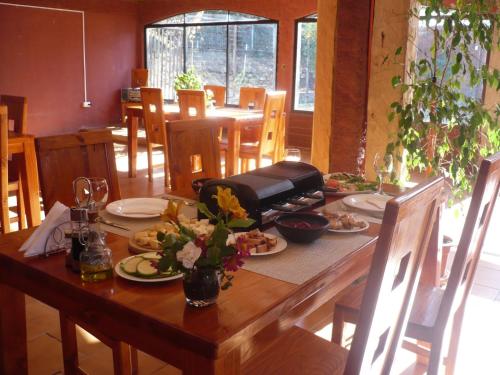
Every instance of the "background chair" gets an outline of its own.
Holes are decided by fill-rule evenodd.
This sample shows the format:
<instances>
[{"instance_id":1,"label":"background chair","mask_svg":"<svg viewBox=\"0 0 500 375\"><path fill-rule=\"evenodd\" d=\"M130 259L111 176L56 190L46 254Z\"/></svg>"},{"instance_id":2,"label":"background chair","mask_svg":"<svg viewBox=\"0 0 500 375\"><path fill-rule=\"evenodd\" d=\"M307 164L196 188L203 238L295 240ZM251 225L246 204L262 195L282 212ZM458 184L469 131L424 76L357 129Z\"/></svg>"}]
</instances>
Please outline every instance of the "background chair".
<instances>
[{"instance_id":1,"label":"background chair","mask_svg":"<svg viewBox=\"0 0 500 375\"><path fill-rule=\"evenodd\" d=\"M407 341L402 346L429 359L428 374L437 374L441 365L443 342L448 324L452 324L449 339L450 345L445 363L447 374L453 374L461 328L466 302L470 291L482 248L483 243L494 206L499 193L500 181L500 152L493 156L482 161L463 231L451 269L449 278L445 289L434 287L420 287L417 293L406 332L407 337L430 344L430 348ZM355 323L359 321L359 301L366 287L366 282L358 285L338 301L335 307L334 322L334 342L341 343L344 322Z\"/></svg>"},{"instance_id":2,"label":"background chair","mask_svg":"<svg viewBox=\"0 0 500 375\"><path fill-rule=\"evenodd\" d=\"M204 119L206 116L206 98L205 91L201 90L177 90L180 112L180 120L199 119Z\"/></svg>"},{"instance_id":3,"label":"background chair","mask_svg":"<svg viewBox=\"0 0 500 375\"><path fill-rule=\"evenodd\" d=\"M213 94L213 98L211 99L215 101L215 106L222 107L225 105L226 95L226 87L224 86L212 85L204 85L204 92L208 92L209 89Z\"/></svg>"},{"instance_id":4,"label":"background chair","mask_svg":"<svg viewBox=\"0 0 500 375\"><path fill-rule=\"evenodd\" d=\"M282 116L284 111L286 92L282 91L267 94L264 107L263 122L262 126L259 130L259 141L256 143L249 143L241 142L240 153L240 157L242 160L242 172L246 172L248 169L248 159L256 159L256 167L259 168L261 164L261 160L264 155L268 155L272 158L273 163L277 161L276 158L277 156L276 151L277 141L280 134L280 125L282 121Z\"/></svg>"},{"instance_id":5,"label":"background chair","mask_svg":"<svg viewBox=\"0 0 500 375\"><path fill-rule=\"evenodd\" d=\"M191 186L192 180L200 178L221 178L221 167L219 147L219 129L226 122L231 122L233 119L217 118L212 119L172 121L167 123L167 129L169 148L169 154L172 192L184 196L195 196Z\"/></svg>"},{"instance_id":6,"label":"background chair","mask_svg":"<svg viewBox=\"0 0 500 375\"><path fill-rule=\"evenodd\" d=\"M146 140L148 164L148 177L149 181L153 181L153 162L152 155L153 147L161 146L164 154L164 164L165 186L168 186L169 180L169 164L167 140L165 124L165 116L163 110L163 99L161 89L157 88L141 88L141 93L144 123L146 132Z\"/></svg>"},{"instance_id":7,"label":"background chair","mask_svg":"<svg viewBox=\"0 0 500 375\"><path fill-rule=\"evenodd\" d=\"M7 95L0 95L0 105L5 105L8 109L8 119L13 122L13 132L20 134L27 134L27 99L26 97Z\"/></svg>"},{"instance_id":8,"label":"background chair","mask_svg":"<svg viewBox=\"0 0 500 375\"><path fill-rule=\"evenodd\" d=\"M26 228L26 220L24 208L24 202L20 180L11 181L9 178L9 172L10 164L8 160L9 156L8 147L8 129L9 125L8 118L8 110L6 105L0 105L0 147L1 163L0 180L1 213L0 220L2 233L10 233L10 222L8 200L9 192L16 192L17 208L17 217L19 229L23 229Z\"/></svg>"},{"instance_id":9,"label":"background chair","mask_svg":"<svg viewBox=\"0 0 500 375\"><path fill-rule=\"evenodd\" d=\"M47 213L56 201L72 207L75 203L72 187L72 181L77 177L81 176L106 178L109 188L109 202L121 199L116 166L111 130L93 130L72 134L60 135L37 138L36 143L40 183L45 212Z\"/></svg>"},{"instance_id":10,"label":"background chair","mask_svg":"<svg viewBox=\"0 0 500 375\"><path fill-rule=\"evenodd\" d=\"M444 184L442 177L437 177L414 188L403 195L388 202L385 211L380 233L373 256L368 279L369 288L363 299L361 312L362 318L356 332L349 352L298 327L294 327L282 334L262 352L252 357L244 363L243 374L388 374L390 370L403 328L408 318L409 307L414 296L418 279L430 236L432 226L435 220L439 196ZM422 228L416 234L414 228Z\"/></svg>"},{"instance_id":11,"label":"background chair","mask_svg":"<svg viewBox=\"0 0 500 375\"><path fill-rule=\"evenodd\" d=\"M144 87L148 86L148 69L138 68L134 69L132 69L131 74L131 87L135 88L138 87Z\"/></svg>"},{"instance_id":12,"label":"background chair","mask_svg":"<svg viewBox=\"0 0 500 375\"><path fill-rule=\"evenodd\" d=\"M265 101L266 95L266 89L261 87L241 87L240 90L239 103L239 107L243 109L263 109ZM242 128L240 137L242 143L255 143L259 141L259 134L258 129L250 127L248 128Z\"/></svg>"}]
</instances>

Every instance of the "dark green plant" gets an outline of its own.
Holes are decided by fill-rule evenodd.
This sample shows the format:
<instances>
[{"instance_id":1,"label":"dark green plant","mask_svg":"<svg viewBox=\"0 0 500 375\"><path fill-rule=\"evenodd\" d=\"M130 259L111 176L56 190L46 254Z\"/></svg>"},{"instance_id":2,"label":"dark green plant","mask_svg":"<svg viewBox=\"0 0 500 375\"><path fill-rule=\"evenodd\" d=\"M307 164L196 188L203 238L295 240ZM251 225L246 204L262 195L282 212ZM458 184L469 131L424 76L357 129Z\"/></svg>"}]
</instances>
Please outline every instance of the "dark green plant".
<instances>
[{"instance_id":1,"label":"dark green plant","mask_svg":"<svg viewBox=\"0 0 500 375\"><path fill-rule=\"evenodd\" d=\"M408 171L417 170L445 176L455 197L460 198L471 190L477 174L481 158L500 150L500 130L499 126L500 104L497 103L495 108L486 108L480 100L462 93L463 86L478 87L484 82L496 90L500 90L500 72L496 69L489 69L487 65L474 60L471 50L475 44L487 51L500 47L499 35L495 36L494 29L500 27L500 16L497 9L492 6L493 2L484 0L456 1L456 6L452 9L445 6L443 0L418 0L419 5L425 7L424 17L417 8L411 10L410 17L417 17L433 35L430 53L421 56L406 67L407 80L399 76L392 77L392 85L400 91L402 99L391 104L391 110L388 116L390 122L396 118L398 122L397 139L387 145L387 152L395 155L402 162L404 157ZM398 48L395 56L403 56L403 48Z\"/></svg>"},{"instance_id":2,"label":"dark green plant","mask_svg":"<svg viewBox=\"0 0 500 375\"><path fill-rule=\"evenodd\" d=\"M176 91L180 89L187 89L198 90L202 89L202 82L199 76L195 73L194 69L190 69L186 71L188 72L178 74L174 81L174 88Z\"/></svg>"}]
</instances>

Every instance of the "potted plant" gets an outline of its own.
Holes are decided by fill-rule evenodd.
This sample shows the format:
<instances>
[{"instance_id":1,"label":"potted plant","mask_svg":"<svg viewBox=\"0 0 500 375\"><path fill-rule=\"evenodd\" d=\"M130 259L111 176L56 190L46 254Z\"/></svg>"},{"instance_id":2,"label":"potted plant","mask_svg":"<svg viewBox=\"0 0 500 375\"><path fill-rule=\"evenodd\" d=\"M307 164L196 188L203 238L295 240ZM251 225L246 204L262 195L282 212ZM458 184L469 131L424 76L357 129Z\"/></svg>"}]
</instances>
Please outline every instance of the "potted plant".
<instances>
[{"instance_id":1,"label":"potted plant","mask_svg":"<svg viewBox=\"0 0 500 375\"><path fill-rule=\"evenodd\" d=\"M243 237L239 237L231 241L227 241L234 228L246 228L253 224L255 220L247 218L247 212L241 207L237 198L231 192L230 188L217 187L217 194L212 197L217 200L219 213L211 213L204 203L198 203L198 209L214 224L213 231L208 234L197 234L192 230L183 225L179 219L180 204L170 202L162 218L178 227L178 234L166 234L158 232L157 237L163 250L160 254L161 258L158 263L158 270L164 271L169 269L182 272L184 276L183 283L187 303L196 307L208 306L216 301L219 293L219 287L224 290L231 286L233 277L229 272L237 271L243 264L243 258L250 255L248 245Z\"/></svg>"},{"instance_id":2,"label":"potted plant","mask_svg":"<svg viewBox=\"0 0 500 375\"><path fill-rule=\"evenodd\" d=\"M182 89L202 90L202 82L199 76L195 73L194 69L188 69L187 72L178 74L174 81L174 88L176 91Z\"/></svg>"},{"instance_id":3,"label":"potted plant","mask_svg":"<svg viewBox=\"0 0 500 375\"><path fill-rule=\"evenodd\" d=\"M493 32L500 27L500 16L492 1L485 0L457 1L452 9L445 5L443 0L417 0L417 7L410 11L410 17L415 17L432 35L430 52L419 51L418 58L407 65L405 78L398 76L392 77L392 85L401 92L401 100L392 103L388 121L398 120L398 130L395 140L387 145L386 153L395 155L400 162L404 162L408 171L425 171L430 174L440 174L446 177L454 197L460 199L471 190L477 174L481 158L500 150L500 130L499 125L500 105L496 103L496 108L486 108L481 100L462 92L465 85L473 89L484 83L498 91L500 87L500 72L496 69L489 69L487 63L476 61L472 52L473 48L481 48L487 51L500 47L499 36ZM395 55L404 57L403 48L398 48Z\"/></svg>"}]
</instances>

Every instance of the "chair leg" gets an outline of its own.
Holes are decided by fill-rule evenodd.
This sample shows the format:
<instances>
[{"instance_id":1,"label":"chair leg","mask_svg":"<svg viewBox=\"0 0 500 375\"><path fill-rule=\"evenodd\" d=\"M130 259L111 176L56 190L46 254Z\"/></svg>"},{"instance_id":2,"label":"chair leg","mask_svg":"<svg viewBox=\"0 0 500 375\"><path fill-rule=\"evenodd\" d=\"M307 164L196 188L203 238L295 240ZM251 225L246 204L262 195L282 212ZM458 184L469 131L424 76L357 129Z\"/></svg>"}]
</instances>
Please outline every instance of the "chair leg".
<instances>
[{"instance_id":1,"label":"chair leg","mask_svg":"<svg viewBox=\"0 0 500 375\"><path fill-rule=\"evenodd\" d=\"M248 171L248 164L249 160L245 158L241 159L241 173L244 173Z\"/></svg>"},{"instance_id":2,"label":"chair leg","mask_svg":"<svg viewBox=\"0 0 500 375\"><path fill-rule=\"evenodd\" d=\"M342 345L343 332L344 326L344 314L342 309L340 308L335 307L333 318L332 338L332 342L338 344L338 345Z\"/></svg>"},{"instance_id":3,"label":"chair leg","mask_svg":"<svg viewBox=\"0 0 500 375\"><path fill-rule=\"evenodd\" d=\"M427 372L428 375L438 375L440 369L442 357L441 355L442 349L443 338L441 337L431 343L431 347L429 360Z\"/></svg>"},{"instance_id":4,"label":"chair leg","mask_svg":"<svg viewBox=\"0 0 500 375\"><path fill-rule=\"evenodd\" d=\"M63 353L64 371L65 374L77 374L81 373L79 369L78 357L78 353L76 333L76 329L75 324L64 315L61 312L59 315L60 319L61 341Z\"/></svg>"},{"instance_id":5,"label":"chair leg","mask_svg":"<svg viewBox=\"0 0 500 375\"><path fill-rule=\"evenodd\" d=\"M139 373L138 366L138 352L136 348L131 346L130 349L131 360L132 374L136 375L137 374Z\"/></svg>"},{"instance_id":6,"label":"chair leg","mask_svg":"<svg viewBox=\"0 0 500 375\"><path fill-rule=\"evenodd\" d=\"M455 367L458 351L460 335L462 323L464 315L464 307L460 306L454 316L451 330L450 335L450 339L448 351L445 363L446 375L453 375Z\"/></svg>"},{"instance_id":7,"label":"chair leg","mask_svg":"<svg viewBox=\"0 0 500 375\"><path fill-rule=\"evenodd\" d=\"M148 169L148 179L151 183L153 180L153 165L152 150L152 146L148 141L147 147L147 151Z\"/></svg>"},{"instance_id":8,"label":"chair leg","mask_svg":"<svg viewBox=\"0 0 500 375\"><path fill-rule=\"evenodd\" d=\"M19 188L16 192L16 204L19 230L28 228L27 227L27 223L25 205L24 198L22 190L22 183L20 178L19 180Z\"/></svg>"}]
</instances>

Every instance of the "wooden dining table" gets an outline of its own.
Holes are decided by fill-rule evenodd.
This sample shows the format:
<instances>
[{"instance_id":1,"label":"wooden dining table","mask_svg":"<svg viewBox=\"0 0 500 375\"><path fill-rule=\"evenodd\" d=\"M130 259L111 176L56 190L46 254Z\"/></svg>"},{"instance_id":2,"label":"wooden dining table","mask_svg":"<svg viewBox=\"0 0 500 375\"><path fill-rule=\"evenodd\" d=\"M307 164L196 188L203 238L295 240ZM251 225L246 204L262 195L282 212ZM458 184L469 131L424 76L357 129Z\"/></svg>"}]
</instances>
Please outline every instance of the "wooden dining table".
<instances>
[{"instance_id":1,"label":"wooden dining table","mask_svg":"<svg viewBox=\"0 0 500 375\"><path fill-rule=\"evenodd\" d=\"M372 223L364 235L369 236L366 242L300 285L242 269L236 272L232 287L220 293L216 304L203 308L193 308L186 304L181 280L155 284L134 283L118 277L98 283L86 283L64 265L64 255L54 255L47 258L24 258L18 249L31 233L30 229L0 237L0 374L27 374L26 324L24 294L27 294L57 309L81 324L116 340L125 342L180 369L186 374L238 374L243 362L287 329L324 304L359 278L367 274L380 228L380 224ZM129 255L127 238L110 233L107 238L115 264ZM64 359L67 366L78 366L72 356Z\"/></svg>"},{"instance_id":2,"label":"wooden dining table","mask_svg":"<svg viewBox=\"0 0 500 375\"><path fill-rule=\"evenodd\" d=\"M24 200L27 220L29 227L40 225L41 219L38 172L37 161L35 147L34 136L27 134L20 134L10 131L8 132L8 152L16 166L19 170L21 175L23 196ZM7 182L1 181L6 184Z\"/></svg>"},{"instance_id":3,"label":"wooden dining table","mask_svg":"<svg viewBox=\"0 0 500 375\"><path fill-rule=\"evenodd\" d=\"M240 136L242 128L260 127L263 119L263 110L257 110L243 109L235 107L216 107L206 110L206 116L210 118L220 117L233 119L233 122L226 122L227 132L227 140L228 144L225 163L226 173L226 177L237 173L238 169L240 146ZM136 177L137 169L137 153L139 121L143 116L143 109L141 104L133 105L128 104L126 108L127 118L128 161L129 169L129 177ZM165 120L170 121L179 120L180 112L178 104L166 104L164 106Z\"/></svg>"}]
</instances>

